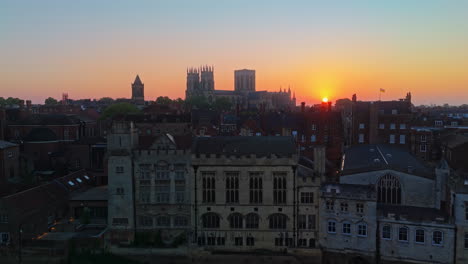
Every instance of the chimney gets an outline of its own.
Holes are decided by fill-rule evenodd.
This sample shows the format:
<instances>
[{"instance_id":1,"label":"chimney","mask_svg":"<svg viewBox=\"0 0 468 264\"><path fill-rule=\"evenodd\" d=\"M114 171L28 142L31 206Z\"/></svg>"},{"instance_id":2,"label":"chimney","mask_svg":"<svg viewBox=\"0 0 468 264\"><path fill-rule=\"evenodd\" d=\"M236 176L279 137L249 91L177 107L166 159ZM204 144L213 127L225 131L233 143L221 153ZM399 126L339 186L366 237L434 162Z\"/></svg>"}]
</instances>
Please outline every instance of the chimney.
<instances>
[{"instance_id":1,"label":"chimney","mask_svg":"<svg viewBox=\"0 0 468 264\"><path fill-rule=\"evenodd\" d=\"M304 113L305 111L305 102L301 102L301 112Z\"/></svg>"}]
</instances>

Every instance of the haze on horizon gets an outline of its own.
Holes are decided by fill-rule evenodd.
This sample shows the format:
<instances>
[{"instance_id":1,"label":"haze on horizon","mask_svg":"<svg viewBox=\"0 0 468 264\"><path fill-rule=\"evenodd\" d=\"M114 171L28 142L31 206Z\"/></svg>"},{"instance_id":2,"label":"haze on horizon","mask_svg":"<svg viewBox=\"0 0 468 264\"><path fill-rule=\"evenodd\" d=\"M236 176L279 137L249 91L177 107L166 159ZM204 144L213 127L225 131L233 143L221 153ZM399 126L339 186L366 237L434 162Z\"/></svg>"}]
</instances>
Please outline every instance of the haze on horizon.
<instances>
[{"instance_id":1,"label":"haze on horizon","mask_svg":"<svg viewBox=\"0 0 468 264\"><path fill-rule=\"evenodd\" d=\"M383 100L400 99L408 92L412 92L415 104L468 104L468 7L468 1L346 1L338 2L306 1L218 1L212 0L188 1L120 1L114 0L84 1L23 1L5 0L0 2L0 96L32 99L36 104L51 96L58 99L64 91L72 98L130 97L130 85L138 73L145 84L145 98L153 101L157 96L184 97L186 68L206 64L215 66L215 89L233 90L233 70L243 68L256 69L257 90L275 91L290 86L296 93L298 102L317 103L325 96L334 101L357 93L359 100L377 100L379 88L384 88Z\"/></svg>"}]
</instances>

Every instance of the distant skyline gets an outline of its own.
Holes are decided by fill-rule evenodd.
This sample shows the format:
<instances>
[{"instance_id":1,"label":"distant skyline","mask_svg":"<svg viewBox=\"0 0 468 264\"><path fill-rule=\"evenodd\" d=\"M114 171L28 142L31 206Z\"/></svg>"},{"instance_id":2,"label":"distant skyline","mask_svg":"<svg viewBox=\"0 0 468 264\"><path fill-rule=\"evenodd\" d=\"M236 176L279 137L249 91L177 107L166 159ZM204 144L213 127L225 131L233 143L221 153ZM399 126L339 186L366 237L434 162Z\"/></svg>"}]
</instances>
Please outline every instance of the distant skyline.
<instances>
[{"instance_id":1,"label":"distant skyline","mask_svg":"<svg viewBox=\"0 0 468 264\"><path fill-rule=\"evenodd\" d=\"M207 64L215 66L215 89L230 90L234 89L234 69L256 69L257 90L277 91L289 87L296 92L297 102L319 103L324 96L333 101L342 98L350 98L355 92L359 100L378 100L380 88L386 89L381 100L396 100L411 91L414 104L468 104L468 1L295 1L253 0L227 1L206 0L138 1L102 0L61 1L57 0L28 1L4 0L0 2L0 96L32 99L34 103L41 103L49 96L60 99L63 92L68 93L71 99L111 97L118 98L131 96L131 84L138 73L145 86L145 100L153 100L159 96L179 97L184 98L187 67L196 67Z\"/></svg>"}]
</instances>

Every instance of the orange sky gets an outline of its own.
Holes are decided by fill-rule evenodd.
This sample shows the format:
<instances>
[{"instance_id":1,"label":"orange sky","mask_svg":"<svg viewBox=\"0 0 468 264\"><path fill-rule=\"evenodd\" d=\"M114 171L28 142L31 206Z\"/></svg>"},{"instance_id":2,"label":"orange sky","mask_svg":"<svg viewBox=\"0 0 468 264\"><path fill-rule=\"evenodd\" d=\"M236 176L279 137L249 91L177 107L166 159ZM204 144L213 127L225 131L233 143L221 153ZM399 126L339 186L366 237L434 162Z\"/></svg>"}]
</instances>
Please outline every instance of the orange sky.
<instances>
[{"instance_id":1,"label":"orange sky","mask_svg":"<svg viewBox=\"0 0 468 264\"><path fill-rule=\"evenodd\" d=\"M138 73L145 84L145 94L147 101L163 95L175 98L185 96L185 68L204 64L215 65L215 88L233 90L233 73L235 69L247 68L256 70L257 90L276 91L289 85L295 91L299 102L318 103L324 95L333 101L356 93L361 100L377 100L379 88L385 88L382 100L403 98L408 91L412 93L415 104L468 104L468 24L466 20L467 2L443 4L437 1L428 1L420 4L397 1L383 4L372 1L336 4L312 4L308 1L294 1L288 4L280 1L259 1L253 4L248 1L243 4L212 1L193 2L180 0L173 2L144 1L136 6L127 2L85 1L69 4L46 1L40 3L33 1L23 5L7 0L0 3L0 30L3 36L0 42L0 96L11 96L41 102L48 96L60 98L63 91L69 93L70 98L130 97L130 84Z\"/></svg>"}]
</instances>

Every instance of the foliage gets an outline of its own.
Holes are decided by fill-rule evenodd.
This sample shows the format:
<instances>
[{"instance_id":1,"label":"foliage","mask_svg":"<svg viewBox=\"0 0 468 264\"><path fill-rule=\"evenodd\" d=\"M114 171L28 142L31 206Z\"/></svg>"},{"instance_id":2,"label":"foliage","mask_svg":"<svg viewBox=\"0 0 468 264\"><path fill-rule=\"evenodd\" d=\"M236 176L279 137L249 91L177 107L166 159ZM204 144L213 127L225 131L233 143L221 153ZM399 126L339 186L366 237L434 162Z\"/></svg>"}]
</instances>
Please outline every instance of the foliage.
<instances>
[{"instance_id":1,"label":"foliage","mask_svg":"<svg viewBox=\"0 0 468 264\"><path fill-rule=\"evenodd\" d=\"M191 108L204 109L208 109L210 108L210 104L208 102L205 97L201 96L193 96L187 99L186 100L186 105L189 109Z\"/></svg>"},{"instance_id":2,"label":"foliage","mask_svg":"<svg viewBox=\"0 0 468 264\"><path fill-rule=\"evenodd\" d=\"M104 98L100 98L98 101L99 103L106 104L110 104L114 103L114 99L113 99L110 97L102 97Z\"/></svg>"},{"instance_id":3,"label":"foliage","mask_svg":"<svg viewBox=\"0 0 468 264\"><path fill-rule=\"evenodd\" d=\"M19 104L21 100L22 99L17 98L9 97L5 99L6 98L0 97L0 106L13 105L19 105Z\"/></svg>"},{"instance_id":4,"label":"foliage","mask_svg":"<svg viewBox=\"0 0 468 264\"><path fill-rule=\"evenodd\" d=\"M45 105L57 105L58 103L59 102L55 99L51 97L47 97L49 98L45 99Z\"/></svg>"},{"instance_id":5,"label":"foliage","mask_svg":"<svg viewBox=\"0 0 468 264\"><path fill-rule=\"evenodd\" d=\"M165 96L159 96L155 101L156 104L165 105L169 105L173 102L169 97Z\"/></svg>"},{"instance_id":6,"label":"foliage","mask_svg":"<svg viewBox=\"0 0 468 264\"><path fill-rule=\"evenodd\" d=\"M138 114L142 113L141 112L135 105L128 103L117 103L109 106L104 110L101 116L101 119L105 119L112 118L117 115Z\"/></svg>"}]
</instances>

